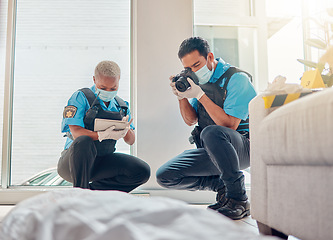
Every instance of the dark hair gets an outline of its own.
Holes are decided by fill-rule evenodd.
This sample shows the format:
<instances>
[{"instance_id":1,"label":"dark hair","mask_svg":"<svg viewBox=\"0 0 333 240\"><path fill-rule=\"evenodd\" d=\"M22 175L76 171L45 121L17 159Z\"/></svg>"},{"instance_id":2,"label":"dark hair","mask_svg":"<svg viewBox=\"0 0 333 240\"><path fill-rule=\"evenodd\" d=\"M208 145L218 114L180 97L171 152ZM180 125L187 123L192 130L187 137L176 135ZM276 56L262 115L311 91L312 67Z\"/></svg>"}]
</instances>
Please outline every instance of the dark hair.
<instances>
[{"instance_id":1,"label":"dark hair","mask_svg":"<svg viewBox=\"0 0 333 240\"><path fill-rule=\"evenodd\" d=\"M200 37L192 37L185 39L181 44L179 48L178 55L179 58L181 59L186 55L196 50L198 51L200 55L206 58L207 58L209 51L210 53L210 48L208 43L207 40L204 39Z\"/></svg>"}]
</instances>

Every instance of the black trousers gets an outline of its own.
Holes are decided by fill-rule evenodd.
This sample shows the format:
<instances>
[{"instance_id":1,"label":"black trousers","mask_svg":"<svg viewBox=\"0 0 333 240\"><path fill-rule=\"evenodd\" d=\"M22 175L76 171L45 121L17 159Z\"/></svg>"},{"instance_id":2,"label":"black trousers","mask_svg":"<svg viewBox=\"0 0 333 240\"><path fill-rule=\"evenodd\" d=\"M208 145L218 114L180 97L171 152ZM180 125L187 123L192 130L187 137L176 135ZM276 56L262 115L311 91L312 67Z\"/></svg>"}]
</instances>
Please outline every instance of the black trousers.
<instances>
[{"instance_id":1,"label":"black trousers","mask_svg":"<svg viewBox=\"0 0 333 240\"><path fill-rule=\"evenodd\" d=\"M250 166L249 145L249 140L238 132L229 128L215 125L211 125L203 129L200 136L201 144L204 148L193 149L185 151L167 162L158 169L156 173L157 182L163 187L175 189L198 190L207 190L218 191L226 186L227 197L239 200L245 200L247 197L244 182L244 176L241 170Z\"/></svg>"},{"instance_id":2,"label":"black trousers","mask_svg":"<svg viewBox=\"0 0 333 240\"><path fill-rule=\"evenodd\" d=\"M58 163L58 172L61 177L68 181L73 183L73 186L83 188L97 190L117 190L127 192L129 192L146 182L150 176L150 168L147 163L136 157L127 154L117 153L111 153L103 156L99 156L93 140L87 136L80 136L74 140L70 147L62 152L61 156Z\"/></svg>"}]
</instances>

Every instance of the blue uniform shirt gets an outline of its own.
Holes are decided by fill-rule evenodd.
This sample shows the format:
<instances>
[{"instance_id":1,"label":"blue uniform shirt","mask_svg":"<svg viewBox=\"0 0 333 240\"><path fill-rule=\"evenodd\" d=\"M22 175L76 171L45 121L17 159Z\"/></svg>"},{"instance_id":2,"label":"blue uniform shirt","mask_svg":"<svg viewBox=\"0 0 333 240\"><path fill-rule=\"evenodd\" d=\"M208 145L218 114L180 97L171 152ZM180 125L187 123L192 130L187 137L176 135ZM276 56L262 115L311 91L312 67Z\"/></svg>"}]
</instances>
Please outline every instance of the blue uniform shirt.
<instances>
[{"instance_id":1,"label":"blue uniform shirt","mask_svg":"<svg viewBox=\"0 0 333 240\"><path fill-rule=\"evenodd\" d=\"M224 103L224 111L229 115L243 120L247 119L249 114L248 105L251 100L256 96L256 92L249 78L245 73L240 72L232 75L227 86L227 96ZM213 83L217 81L230 67L231 65L223 60L224 59L219 58L216 68L212 76L209 81ZM190 103L194 108L197 111L198 100L194 98L190 100ZM225 79L223 79L220 86L223 87L224 83L225 83Z\"/></svg>"},{"instance_id":2,"label":"blue uniform shirt","mask_svg":"<svg viewBox=\"0 0 333 240\"><path fill-rule=\"evenodd\" d=\"M77 108L76 112L74 116L70 118L63 118L61 128L62 133L70 132L69 125L75 125L80 126L84 128L84 122L83 120L85 115L87 111L90 107L89 103L83 92L79 91L74 92L70 99L68 101L67 106L74 106ZM100 104L104 110L119 112L120 112L121 109L119 105L115 99L111 100L109 105L107 108L104 102L98 98ZM67 138L65 145L65 149L69 148L69 147L73 141L69 138ZM95 85L94 85L90 88L95 94L96 97L97 95L95 92ZM129 109L128 109L127 113L129 116L129 120L131 119L131 115ZM133 130L135 129L133 123L132 122L130 126ZM128 102L126 102L127 106L129 106Z\"/></svg>"}]
</instances>

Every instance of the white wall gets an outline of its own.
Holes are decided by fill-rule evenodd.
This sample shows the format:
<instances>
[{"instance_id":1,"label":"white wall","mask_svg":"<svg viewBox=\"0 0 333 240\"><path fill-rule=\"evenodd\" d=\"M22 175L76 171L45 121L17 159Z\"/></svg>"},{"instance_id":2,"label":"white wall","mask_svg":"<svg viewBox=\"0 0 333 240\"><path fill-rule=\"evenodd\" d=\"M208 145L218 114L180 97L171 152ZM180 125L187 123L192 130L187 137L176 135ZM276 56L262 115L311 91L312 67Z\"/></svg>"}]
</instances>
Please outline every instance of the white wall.
<instances>
[{"instance_id":1,"label":"white wall","mask_svg":"<svg viewBox=\"0 0 333 240\"><path fill-rule=\"evenodd\" d=\"M132 101L136 106L136 109L132 107L133 114L136 118L136 131L137 135L136 146L136 153L138 157L146 161L151 167L152 175L148 183L141 187L143 189L153 189L160 188L156 181L155 174L157 169L164 163L176 155L193 146L188 143L188 138L192 128L186 126L181 118L176 97L172 93L169 84L169 76L178 73L183 68L177 56L179 45L186 38L192 36L193 23L192 0L170 0L166 1L146 0L133 0L133 11L134 16L133 23L133 67L134 95Z\"/></svg>"}]
</instances>

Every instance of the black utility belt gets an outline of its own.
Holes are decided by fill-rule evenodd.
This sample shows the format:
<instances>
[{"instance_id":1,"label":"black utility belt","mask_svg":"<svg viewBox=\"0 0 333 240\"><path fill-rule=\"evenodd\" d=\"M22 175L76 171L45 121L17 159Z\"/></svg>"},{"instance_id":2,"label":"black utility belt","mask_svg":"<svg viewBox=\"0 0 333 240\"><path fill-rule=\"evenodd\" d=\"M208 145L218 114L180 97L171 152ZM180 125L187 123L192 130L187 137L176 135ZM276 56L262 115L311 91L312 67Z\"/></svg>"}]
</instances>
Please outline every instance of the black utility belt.
<instances>
[{"instance_id":1,"label":"black utility belt","mask_svg":"<svg viewBox=\"0 0 333 240\"><path fill-rule=\"evenodd\" d=\"M202 128L198 126L196 126L191 133L191 137L190 135L189 140L190 144L196 144L197 148L201 148L202 147L201 145L200 138L200 134L202 130ZM249 132L247 131L236 131L240 134L244 136L248 139L249 139Z\"/></svg>"}]
</instances>

